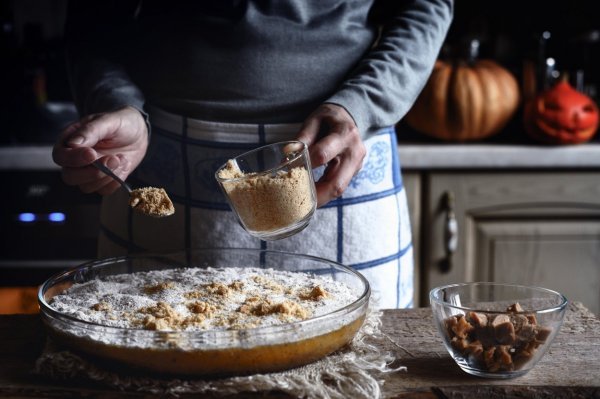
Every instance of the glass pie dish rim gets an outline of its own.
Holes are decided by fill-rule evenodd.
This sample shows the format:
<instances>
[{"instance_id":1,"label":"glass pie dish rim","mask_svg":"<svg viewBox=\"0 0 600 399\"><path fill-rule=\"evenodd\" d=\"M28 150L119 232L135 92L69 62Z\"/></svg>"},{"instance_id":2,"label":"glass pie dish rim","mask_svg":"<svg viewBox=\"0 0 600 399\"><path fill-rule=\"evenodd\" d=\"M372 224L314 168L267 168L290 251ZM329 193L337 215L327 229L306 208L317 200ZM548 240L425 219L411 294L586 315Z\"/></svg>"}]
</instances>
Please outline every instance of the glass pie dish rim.
<instances>
[{"instance_id":1,"label":"glass pie dish rim","mask_svg":"<svg viewBox=\"0 0 600 399\"><path fill-rule=\"evenodd\" d=\"M74 327L95 330L100 329L107 334L136 334L160 337L166 335L174 335L183 336L189 339L197 339L204 335L215 335L220 336L224 339L230 338L239 340L239 336L249 334L261 336L268 336L274 334L281 334L291 330L295 330L303 326L325 323L329 320L334 320L356 311L367 304L371 295L371 289L368 280L359 272L338 262L320 257L284 251L252 248L232 248L228 247L218 248L214 247L167 253L146 253L105 258L86 262L74 268L62 271L48 278L39 288L37 296L41 314L64 323L70 323ZM303 320L274 325L261 326L243 329L222 330L218 329L200 330L150 330L139 328L111 326L81 319L54 309L45 298L46 291L65 281L72 282L75 275L83 270L101 269L107 266L130 260L150 258L167 258L176 254L182 254L189 251L194 252L203 251L226 251L276 254L278 256L294 256L322 263L358 278L362 284L364 290L352 302L326 313ZM169 267L158 267L152 270L163 270L184 267L207 267L205 266L186 266L177 265Z\"/></svg>"}]
</instances>

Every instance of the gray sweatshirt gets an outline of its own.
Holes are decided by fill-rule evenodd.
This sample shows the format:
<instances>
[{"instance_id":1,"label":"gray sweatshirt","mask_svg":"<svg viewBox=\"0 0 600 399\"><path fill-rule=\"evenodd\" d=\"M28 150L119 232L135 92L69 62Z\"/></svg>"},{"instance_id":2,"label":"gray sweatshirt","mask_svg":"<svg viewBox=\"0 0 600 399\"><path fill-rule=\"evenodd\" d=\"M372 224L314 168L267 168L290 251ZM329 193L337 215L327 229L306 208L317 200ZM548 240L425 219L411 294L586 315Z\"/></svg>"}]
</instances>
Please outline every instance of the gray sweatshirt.
<instances>
[{"instance_id":1,"label":"gray sweatshirt","mask_svg":"<svg viewBox=\"0 0 600 399\"><path fill-rule=\"evenodd\" d=\"M427 80L451 22L453 9L452 0L216 0L194 1L106 0L71 2L67 18L66 35L68 67L75 101L81 114L111 111L127 105L143 110L145 104L152 104L168 111L198 119L236 123L299 123L321 103L333 103L344 107L354 119L364 138L379 128L395 124L408 111Z\"/></svg>"}]
</instances>

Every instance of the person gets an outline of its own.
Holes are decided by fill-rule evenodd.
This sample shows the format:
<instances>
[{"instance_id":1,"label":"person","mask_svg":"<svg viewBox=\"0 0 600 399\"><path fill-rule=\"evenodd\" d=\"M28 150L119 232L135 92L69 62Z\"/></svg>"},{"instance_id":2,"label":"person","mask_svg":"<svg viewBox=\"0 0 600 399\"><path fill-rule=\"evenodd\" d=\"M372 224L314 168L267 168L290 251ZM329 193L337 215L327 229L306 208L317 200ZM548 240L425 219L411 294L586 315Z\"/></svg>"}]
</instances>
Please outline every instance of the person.
<instances>
[{"instance_id":1,"label":"person","mask_svg":"<svg viewBox=\"0 0 600 399\"><path fill-rule=\"evenodd\" d=\"M204 247L232 247L263 248L309 254L337 261L359 270L368 279L379 307L408 307L413 305L413 253L406 196L401 177L394 124L408 111L425 84L445 38L454 13L452 0L381 1L377 0L214 0L201 2L136 0L71 2L68 7L65 37L68 70L74 99L82 118L64 129L53 148L53 160L62 167L64 183L77 186L84 192L103 194L98 256L104 257L144 251L161 252ZM214 173L226 160L266 143L296 139L307 143L315 172L318 208L307 229L287 239L265 242L249 236L237 223L215 182ZM173 216L157 219L133 213L127 205L127 193L117 183L91 165L97 159L135 186L165 187L177 209Z\"/></svg>"}]
</instances>

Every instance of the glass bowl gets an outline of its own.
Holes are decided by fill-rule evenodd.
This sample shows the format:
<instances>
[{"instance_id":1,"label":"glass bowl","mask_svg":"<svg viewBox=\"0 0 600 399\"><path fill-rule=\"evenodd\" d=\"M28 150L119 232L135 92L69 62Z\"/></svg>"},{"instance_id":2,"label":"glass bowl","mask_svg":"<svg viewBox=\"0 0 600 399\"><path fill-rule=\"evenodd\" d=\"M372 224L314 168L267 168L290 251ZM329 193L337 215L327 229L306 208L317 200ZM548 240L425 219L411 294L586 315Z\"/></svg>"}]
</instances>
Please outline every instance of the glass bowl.
<instances>
[{"instance_id":1,"label":"glass bowl","mask_svg":"<svg viewBox=\"0 0 600 399\"><path fill-rule=\"evenodd\" d=\"M435 288L430 293L430 300L435 324L449 353L461 369L470 374L482 377L499 378L511 378L523 375L533 368L547 350L560 328L566 311L567 301L566 297L559 293L545 288L507 284L482 282L449 285Z\"/></svg>"},{"instance_id":2,"label":"glass bowl","mask_svg":"<svg viewBox=\"0 0 600 399\"><path fill-rule=\"evenodd\" d=\"M113 369L125 369L129 372L138 370L145 373L195 376L218 375L237 375L285 370L315 361L335 351L351 341L365 319L371 290L366 279L359 273L338 263L315 257L283 252L253 249L214 249L193 250L171 254L130 256L94 261L61 273L47 280L40 288L38 296L42 319L50 336L56 341ZM52 305L52 299L75 284L93 281L98 284L109 276L168 269L193 268L207 268L254 267L260 269L308 273L333 279L347 285L355 296L342 305L322 315L295 322L246 329L172 330L153 330L117 327L93 323L57 310Z\"/></svg>"},{"instance_id":3,"label":"glass bowl","mask_svg":"<svg viewBox=\"0 0 600 399\"><path fill-rule=\"evenodd\" d=\"M300 232L308 225L316 209L316 190L307 145L298 141L287 141L267 145L242 154L230 160L219 168L214 175L228 202L242 227L250 234L263 240L278 240Z\"/></svg>"}]
</instances>

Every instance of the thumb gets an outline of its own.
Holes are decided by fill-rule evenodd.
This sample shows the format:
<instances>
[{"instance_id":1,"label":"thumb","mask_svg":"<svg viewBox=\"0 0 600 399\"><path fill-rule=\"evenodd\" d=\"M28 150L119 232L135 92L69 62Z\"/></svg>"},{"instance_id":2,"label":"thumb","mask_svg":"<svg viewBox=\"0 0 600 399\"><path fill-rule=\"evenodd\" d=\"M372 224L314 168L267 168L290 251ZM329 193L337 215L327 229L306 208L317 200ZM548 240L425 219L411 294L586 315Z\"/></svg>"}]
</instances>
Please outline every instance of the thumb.
<instances>
[{"instance_id":1,"label":"thumb","mask_svg":"<svg viewBox=\"0 0 600 399\"><path fill-rule=\"evenodd\" d=\"M311 146L316 140L319 133L321 124L321 120L316 114L312 114L305 120L295 139L304 143L308 146Z\"/></svg>"},{"instance_id":2,"label":"thumb","mask_svg":"<svg viewBox=\"0 0 600 399\"><path fill-rule=\"evenodd\" d=\"M66 145L70 147L94 147L99 142L105 139L115 131L115 124L112 118L107 118L103 116L97 118L93 118L79 125L79 129L75 130L65 141Z\"/></svg>"}]
</instances>

